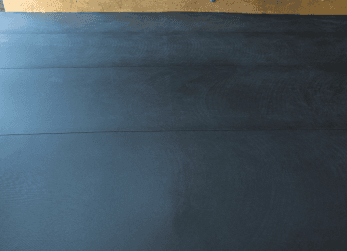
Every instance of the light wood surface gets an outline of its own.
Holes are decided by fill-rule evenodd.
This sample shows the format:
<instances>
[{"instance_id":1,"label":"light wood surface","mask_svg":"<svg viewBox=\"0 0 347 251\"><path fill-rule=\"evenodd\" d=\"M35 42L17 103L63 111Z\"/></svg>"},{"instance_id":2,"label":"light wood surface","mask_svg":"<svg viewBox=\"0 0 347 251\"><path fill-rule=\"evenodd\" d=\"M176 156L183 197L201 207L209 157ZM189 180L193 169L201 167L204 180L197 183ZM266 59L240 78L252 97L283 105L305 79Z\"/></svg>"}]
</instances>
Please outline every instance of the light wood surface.
<instances>
[{"instance_id":1,"label":"light wood surface","mask_svg":"<svg viewBox=\"0 0 347 251\"><path fill-rule=\"evenodd\" d=\"M168 0L117 0L115 1L105 0L15 0L4 0L4 4L6 12L171 12L175 11L184 12L219 12L242 13L250 13L285 14L318 15L343 15L347 14L347 1L343 0L251 0L237 0L233 1L223 0L217 0L213 3L208 0L180 0L176 1Z\"/></svg>"}]
</instances>

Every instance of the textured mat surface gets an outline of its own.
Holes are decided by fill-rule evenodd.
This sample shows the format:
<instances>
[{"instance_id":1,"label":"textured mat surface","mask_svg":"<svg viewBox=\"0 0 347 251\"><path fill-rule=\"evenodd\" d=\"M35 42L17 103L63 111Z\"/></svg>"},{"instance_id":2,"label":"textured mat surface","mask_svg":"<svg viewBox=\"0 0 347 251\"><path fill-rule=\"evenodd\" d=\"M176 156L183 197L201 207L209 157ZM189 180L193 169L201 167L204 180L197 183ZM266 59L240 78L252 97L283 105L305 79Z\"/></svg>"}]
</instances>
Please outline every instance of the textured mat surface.
<instances>
[{"instance_id":1,"label":"textured mat surface","mask_svg":"<svg viewBox=\"0 0 347 251\"><path fill-rule=\"evenodd\" d=\"M206 130L270 130L293 129L346 129L347 121L347 78L344 73L314 67L282 66L238 66L206 67L136 67L88 68L0 69L2 80L0 98L3 109L0 127L1 134L14 134L108 131L120 130L125 131Z\"/></svg>"},{"instance_id":2,"label":"textured mat surface","mask_svg":"<svg viewBox=\"0 0 347 251\"><path fill-rule=\"evenodd\" d=\"M2 46L0 68L69 68L82 67L86 68L105 67L178 66L199 66L204 65L223 66L246 65L314 65L340 62L347 59L347 51L345 47L347 40L347 33L312 33L289 34L277 33L244 33L210 32L202 33L192 32L188 35L183 33L168 34L163 32L159 34L138 32L124 32L113 34L55 34L1 34Z\"/></svg>"},{"instance_id":3,"label":"textured mat surface","mask_svg":"<svg viewBox=\"0 0 347 251\"><path fill-rule=\"evenodd\" d=\"M190 13L152 14L49 13L37 15L26 13L0 13L0 251L90 250L143 251L238 251L347 250L347 154L346 108L347 93L346 17L263 16Z\"/></svg>"},{"instance_id":4,"label":"textured mat surface","mask_svg":"<svg viewBox=\"0 0 347 251\"><path fill-rule=\"evenodd\" d=\"M7 13L1 15L2 24L0 28L1 33L28 34L84 33L127 32L163 32L167 33L178 32L213 32L214 34L220 32L248 32L257 33L261 32L274 33L283 32L298 33L305 33L330 32L340 32L342 35L346 33L347 25L347 16L343 15L310 16L288 15L254 15L222 13L175 12L173 13Z\"/></svg>"},{"instance_id":5,"label":"textured mat surface","mask_svg":"<svg viewBox=\"0 0 347 251\"><path fill-rule=\"evenodd\" d=\"M346 131L247 131L243 132L188 132L81 134L23 136L1 137L1 149L0 190L1 204L0 247L4 250L182 250L344 250L347 244L344 237L346 232L347 136Z\"/></svg>"}]
</instances>

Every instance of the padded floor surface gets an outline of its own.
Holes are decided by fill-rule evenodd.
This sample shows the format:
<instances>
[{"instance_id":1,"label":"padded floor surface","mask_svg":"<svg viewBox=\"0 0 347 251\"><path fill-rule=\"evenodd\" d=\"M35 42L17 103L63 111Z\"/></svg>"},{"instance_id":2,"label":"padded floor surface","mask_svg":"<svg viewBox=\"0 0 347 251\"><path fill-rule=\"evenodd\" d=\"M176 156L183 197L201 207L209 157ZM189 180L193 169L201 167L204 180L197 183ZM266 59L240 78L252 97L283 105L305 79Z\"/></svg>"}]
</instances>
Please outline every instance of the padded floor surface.
<instances>
[{"instance_id":1,"label":"padded floor surface","mask_svg":"<svg viewBox=\"0 0 347 251\"><path fill-rule=\"evenodd\" d=\"M345 48L347 19L343 17L262 16L207 13L142 14L106 13L66 13L34 15L26 13L0 13L0 251L90 250L115 251L238 251L347 250L347 111L347 52Z\"/></svg>"}]
</instances>

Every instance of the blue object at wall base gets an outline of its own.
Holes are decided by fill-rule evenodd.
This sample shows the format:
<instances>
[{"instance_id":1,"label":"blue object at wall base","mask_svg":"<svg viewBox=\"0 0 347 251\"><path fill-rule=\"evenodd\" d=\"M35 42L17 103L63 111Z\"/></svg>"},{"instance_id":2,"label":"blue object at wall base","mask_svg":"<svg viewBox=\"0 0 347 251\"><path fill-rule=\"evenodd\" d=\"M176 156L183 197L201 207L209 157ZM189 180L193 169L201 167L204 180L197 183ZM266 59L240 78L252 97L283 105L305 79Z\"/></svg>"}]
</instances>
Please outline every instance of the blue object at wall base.
<instances>
[{"instance_id":1,"label":"blue object at wall base","mask_svg":"<svg viewBox=\"0 0 347 251\"><path fill-rule=\"evenodd\" d=\"M0 12L5 12L4 3L3 5L3 0L0 0Z\"/></svg>"}]
</instances>

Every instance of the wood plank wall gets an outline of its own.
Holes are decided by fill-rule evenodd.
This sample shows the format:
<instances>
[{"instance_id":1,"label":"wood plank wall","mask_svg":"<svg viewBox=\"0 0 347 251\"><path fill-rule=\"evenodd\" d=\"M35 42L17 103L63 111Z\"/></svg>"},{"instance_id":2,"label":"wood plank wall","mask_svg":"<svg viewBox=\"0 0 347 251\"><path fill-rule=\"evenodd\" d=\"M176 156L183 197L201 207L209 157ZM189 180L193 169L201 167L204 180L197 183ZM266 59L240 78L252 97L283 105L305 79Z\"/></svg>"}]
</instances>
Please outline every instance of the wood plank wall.
<instances>
[{"instance_id":1,"label":"wood plank wall","mask_svg":"<svg viewBox=\"0 0 347 251\"><path fill-rule=\"evenodd\" d=\"M118 0L114 1L108 0L41 0L4 0L4 4L6 12L172 12L176 11L181 12L216 12L247 13L260 14L264 13L271 14L289 14L312 15L343 15L347 14L347 1L343 0L237 0L233 1L223 0L216 0L214 3L209 0L178 0L174 1L170 0Z\"/></svg>"}]
</instances>

